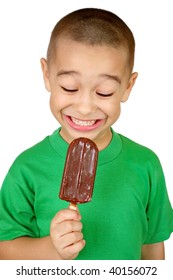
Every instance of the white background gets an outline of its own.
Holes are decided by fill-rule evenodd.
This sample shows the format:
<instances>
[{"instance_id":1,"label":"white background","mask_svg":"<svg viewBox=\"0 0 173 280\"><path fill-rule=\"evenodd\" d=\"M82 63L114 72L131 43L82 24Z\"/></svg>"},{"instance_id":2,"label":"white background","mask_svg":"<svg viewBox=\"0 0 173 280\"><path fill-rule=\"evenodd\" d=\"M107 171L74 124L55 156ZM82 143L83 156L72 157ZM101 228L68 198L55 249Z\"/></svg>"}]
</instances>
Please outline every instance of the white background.
<instances>
[{"instance_id":1,"label":"white background","mask_svg":"<svg viewBox=\"0 0 173 280\"><path fill-rule=\"evenodd\" d=\"M45 0L39 1L8 0L0 2L0 134L0 186L15 157L22 151L36 143L56 129L58 125L51 114L49 108L49 95L44 88L40 66L40 58L46 55L47 47L51 32L56 22L67 13L82 7L98 7L110 10L120 16L129 26L133 31L136 41L136 60L134 70L139 73L139 77L128 102L123 104L121 117L114 126L115 130L140 143L154 150L161 160L166 179L170 199L173 205L172 169L173 163L173 136L171 123L173 118L172 100L173 70L173 46L172 33L173 19L172 14L173 10L171 0L140 0L116 0L112 1L90 0L85 1L77 0ZM166 242L166 258L169 260L173 259L173 237Z\"/></svg>"}]
</instances>

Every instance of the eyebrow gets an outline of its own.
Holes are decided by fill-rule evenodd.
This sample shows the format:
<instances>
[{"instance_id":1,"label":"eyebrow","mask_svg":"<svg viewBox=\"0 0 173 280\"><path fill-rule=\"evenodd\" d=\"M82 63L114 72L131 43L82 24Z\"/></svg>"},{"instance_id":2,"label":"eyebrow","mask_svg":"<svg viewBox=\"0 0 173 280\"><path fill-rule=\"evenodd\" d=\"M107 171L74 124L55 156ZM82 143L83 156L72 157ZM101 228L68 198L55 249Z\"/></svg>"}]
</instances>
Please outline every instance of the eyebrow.
<instances>
[{"instance_id":1,"label":"eyebrow","mask_svg":"<svg viewBox=\"0 0 173 280\"><path fill-rule=\"evenodd\" d=\"M70 75L75 74L79 75L80 74L76 71L70 70L71 71L65 70L60 70L59 72L58 70L57 76Z\"/></svg>"},{"instance_id":2,"label":"eyebrow","mask_svg":"<svg viewBox=\"0 0 173 280\"><path fill-rule=\"evenodd\" d=\"M107 78L115 81L119 83L120 85L121 83L121 79L116 75L104 74L99 75L104 78Z\"/></svg>"},{"instance_id":3,"label":"eyebrow","mask_svg":"<svg viewBox=\"0 0 173 280\"><path fill-rule=\"evenodd\" d=\"M69 70L60 70L59 72L58 70L57 77L65 75L75 75L73 74L77 75L80 75L80 73L76 71L71 70L67 71ZM102 74L98 76L101 77L105 78L110 79L119 83L120 85L121 83L121 79L116 75L105 74Z\"/></svg>"}]
</instances>

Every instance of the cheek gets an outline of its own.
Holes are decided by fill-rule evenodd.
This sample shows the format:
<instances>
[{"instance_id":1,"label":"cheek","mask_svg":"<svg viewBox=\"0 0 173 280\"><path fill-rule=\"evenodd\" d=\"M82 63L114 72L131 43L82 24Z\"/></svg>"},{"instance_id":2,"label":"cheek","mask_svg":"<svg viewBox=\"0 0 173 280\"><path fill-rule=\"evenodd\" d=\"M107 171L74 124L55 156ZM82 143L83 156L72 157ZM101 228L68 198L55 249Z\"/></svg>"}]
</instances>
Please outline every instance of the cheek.
<instances>
[{"instance_id":1,"label":"cheek","mask_svg":"<svg viewBox=\"0 0 173 280\"><path fill-rule=\"evenodd\" d=\"M55 110L59 110L65 106L65 101L61 96L61 95L56 93L56 94L51 93L50 98L50 102L49 100L50 106L50 108Z\"/></svg>"},{"instance_id":2,"label":"cheek","mask_svg":"<svg viewBox=\"0 0 173 280\"><path fill-rule=\"evenodd\" d=\"M109 118L113 118L113 119L118 117L120 113L121 109L121 104L119 100L112 100L112 101L108 103L110 104L105 104L104 109L104 111Z\"/></svg>"},{"instance_id":3,"label":"cheek","mask_svg":"<svg viewBox=\"0 0 173 280\"><path fill-rule=\"evenodd\" d=\"M52 94L51 92L50 99L49 103L52 114L54 115L56 119L61 120L62 115L61 114L67 111L66 110L66 109L69 110L69 108L71 105L71 100L69 100L69 96L67 96L63 94L59 93L56 93Z\"/></svg>"},{"instance_id":4,"label":"cheek","mask_svg":"<svg viewBox=\"0 0 173 280\"><path fill-rule=\"evenodd\" d=\"M53 95L52 93L50 96L49 105L50 103L51 112L52 110L55 106L56 102L55 103L56 100Z\"/></svg>"},{"instance_id":5,"label":"cheek","mask_svg":"<svg viewBox=\"0 0 173 280\"><path fill-rule=\"evenodd\" d=\"M57 95L53 94L51 94L50 97L49 103L51 111L55 117L57 114L58 114L62 107L61 100L62 99L59 99Z\"/></svg>"}]
</instances>

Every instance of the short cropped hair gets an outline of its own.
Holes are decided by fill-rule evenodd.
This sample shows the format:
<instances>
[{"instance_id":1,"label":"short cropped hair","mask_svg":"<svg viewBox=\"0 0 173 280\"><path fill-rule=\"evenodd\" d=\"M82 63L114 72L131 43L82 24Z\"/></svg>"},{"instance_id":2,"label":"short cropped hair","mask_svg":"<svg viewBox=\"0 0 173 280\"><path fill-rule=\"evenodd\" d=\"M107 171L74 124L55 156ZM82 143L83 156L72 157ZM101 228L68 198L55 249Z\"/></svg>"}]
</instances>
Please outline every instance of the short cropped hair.
<instances>
[{"instance_id":1,"label":"short cropped hair","mask_svg":"<svg viewBox=\"0 0 173 280\"><path fill-rule=\"evenodd\" d=\"M93 8L84 8L72 12L63 17L55 26L51 34L50 40L47 52L47 56L48 64L55 56L56 48L58 44L58 38L62 37L86 44L93 45L106 45L117 48L121 47L125 47L128 52L128 64L131 72L134 64L135 40L132 32L125 22L115 14L109 11L101 9Z\"/></svg>"}]
</instances>

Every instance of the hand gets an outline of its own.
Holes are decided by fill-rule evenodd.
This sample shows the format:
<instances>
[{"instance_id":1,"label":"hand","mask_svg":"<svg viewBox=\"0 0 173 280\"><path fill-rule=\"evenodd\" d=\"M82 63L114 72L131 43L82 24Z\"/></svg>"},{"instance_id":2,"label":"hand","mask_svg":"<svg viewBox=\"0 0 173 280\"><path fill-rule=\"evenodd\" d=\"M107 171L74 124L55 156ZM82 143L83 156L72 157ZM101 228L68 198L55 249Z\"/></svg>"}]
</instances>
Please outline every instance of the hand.
<instances>
[{"instance_id":1,"label":"hand","mask_svg":"<svg viewBox=\"0 0 173 280\"><path fill-rule=\"evenodd\" d=\"M50 236L53 244L61 258L65 260L72 259L76 258L79 253L84 247L85 246L85 242L83 239L83 235L81 231L82 229L81 217L78 211L67 209L65 209L58 212L53 219L51 223L50 232Z\"/></svg>"}]
</instances>

